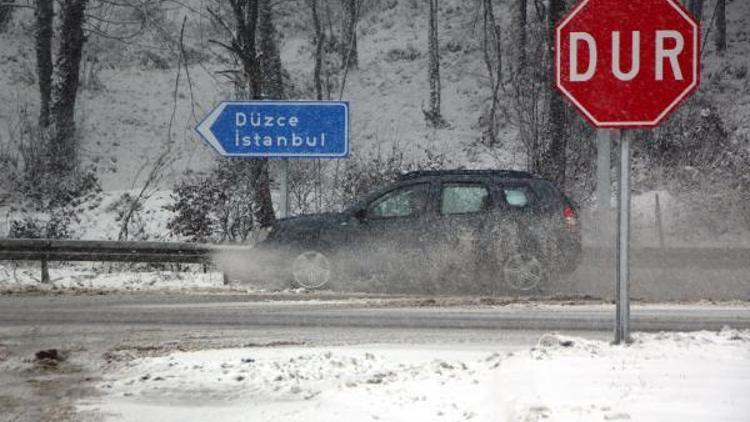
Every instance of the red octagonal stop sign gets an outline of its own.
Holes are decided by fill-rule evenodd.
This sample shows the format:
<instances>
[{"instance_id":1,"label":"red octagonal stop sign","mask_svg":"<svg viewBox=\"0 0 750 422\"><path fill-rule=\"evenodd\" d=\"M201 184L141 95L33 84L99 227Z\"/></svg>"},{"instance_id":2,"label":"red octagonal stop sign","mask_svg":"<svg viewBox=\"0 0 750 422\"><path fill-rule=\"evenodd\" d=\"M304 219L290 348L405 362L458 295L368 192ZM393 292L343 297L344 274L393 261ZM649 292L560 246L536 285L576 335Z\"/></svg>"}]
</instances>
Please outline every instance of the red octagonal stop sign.
<instances>
[{"instance_id":1,"label":"red octagonal stop sign","mask_svg":"<svg viewBox=\"0 0 750 422\"><path fill-rule=\"evenodd\" d=\"M700 75L700 44L699 25L676 0L583 0L556 26L556 86L594 126L614 128L652 127L657 125L698 87Z\"/></svg>"}]
</instances>

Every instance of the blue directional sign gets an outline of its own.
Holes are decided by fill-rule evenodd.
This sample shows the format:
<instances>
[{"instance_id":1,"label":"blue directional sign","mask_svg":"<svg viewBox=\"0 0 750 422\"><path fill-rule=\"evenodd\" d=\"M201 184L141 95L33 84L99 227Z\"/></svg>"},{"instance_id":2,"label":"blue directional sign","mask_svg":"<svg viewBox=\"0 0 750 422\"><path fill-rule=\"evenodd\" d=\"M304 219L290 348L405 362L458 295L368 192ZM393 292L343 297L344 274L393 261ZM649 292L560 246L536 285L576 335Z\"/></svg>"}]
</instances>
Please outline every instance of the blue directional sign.
<instances>
[{"instance_id":1,"label":"blue directional sign","mask_svg":"<svg viewBox=\"0 0 750 422\"><path fill-rule=\"evenodd\" d=\"M236 157L318 158L342 158L348 155L348 135L349 127L347 102L322 101L228 101L220 104L196 127L196 131L214 148L223 156Z\"/></svg>"}]
</instances>

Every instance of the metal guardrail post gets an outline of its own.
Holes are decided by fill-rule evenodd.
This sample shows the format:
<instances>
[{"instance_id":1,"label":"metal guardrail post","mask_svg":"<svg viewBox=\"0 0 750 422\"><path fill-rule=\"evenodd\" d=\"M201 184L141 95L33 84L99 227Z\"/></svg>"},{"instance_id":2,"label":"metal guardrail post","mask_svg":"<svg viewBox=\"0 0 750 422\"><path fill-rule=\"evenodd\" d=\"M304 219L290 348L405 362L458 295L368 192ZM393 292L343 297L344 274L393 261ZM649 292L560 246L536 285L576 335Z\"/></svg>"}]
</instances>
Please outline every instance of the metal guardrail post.
<instances>
[{"instance_id":1,"label":"metal guardrail post","mask_svg":"<svg viewBox=\"0 0 750 422\"><path fill-rule=\"evenodd\" d=\"M41 282L44 284L48 284L50 283L50 279L48 267L48 261L46 258L42 258L41 261Z\"/></svg>"},{"instance_id":2,"label":"metal guardrail post","mask_svg":"<svg viewBox=\"0 0 750 422\"><path fill-rule=\"evenodd\" d=\"M659 247L663 250L665 247L664 232L663 228L662 217L660 202L659 194L655 192L655 215L656 227L659 243Z\"/></svg>"}]
</instances>

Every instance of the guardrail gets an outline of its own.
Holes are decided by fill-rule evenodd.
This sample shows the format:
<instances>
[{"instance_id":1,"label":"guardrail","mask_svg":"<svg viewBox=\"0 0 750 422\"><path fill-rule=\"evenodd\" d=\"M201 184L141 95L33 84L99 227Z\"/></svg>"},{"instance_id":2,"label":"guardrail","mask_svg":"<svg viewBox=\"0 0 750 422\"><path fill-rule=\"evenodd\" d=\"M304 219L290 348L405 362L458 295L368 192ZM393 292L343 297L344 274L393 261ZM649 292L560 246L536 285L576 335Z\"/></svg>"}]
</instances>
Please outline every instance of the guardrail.
<instances>
[{"instance_id":1,"label":"guardrail","mask_svg":"<svg viewBox=\"0 0 750 422\"><path fill-rule=\"evenodd\" d=\"M679 268L724 269L750 268L750 247L643 247L641 248L632 248L630 257L631 265L638 268ZM616 253L614 249L589 247L584 247L584 255L595 259L610 260L616 260Z\"/></svg>"},{"instance_id":2,"label":"guardrail","mask_svg":"<svg viewBox=\"0 0 750 422\"><path fill-rule=\"evenodd\" d=\"M42 282L49 282L48 261L128 262L157 263L211 264L214 253L232 251L244 251L246 247L170 242L97 241L34 239L0 239L0 260L32 260L41 262Z\"/></svg>"},{"instance_id":3,"label":"guardrail","mask_svg":"<svg viewBox=\"0 0 750 422\"><path fill-rule=\"evenodd\" d=\"M49 282L48 261L128 262L157 263L212 264L212 256L220 252L248 253L249 247L170 242L94 241L35 239L0 239L0 260L32 260L41 262L42 282ZM633 248L631 252L631 263L635 268L683 268L724 269L750 268L750 247L648 247L644 248ZM595 260L606 261L616 259L614 249L588 247L584 247L584 256Z\"/></svg>"}]
</instances>

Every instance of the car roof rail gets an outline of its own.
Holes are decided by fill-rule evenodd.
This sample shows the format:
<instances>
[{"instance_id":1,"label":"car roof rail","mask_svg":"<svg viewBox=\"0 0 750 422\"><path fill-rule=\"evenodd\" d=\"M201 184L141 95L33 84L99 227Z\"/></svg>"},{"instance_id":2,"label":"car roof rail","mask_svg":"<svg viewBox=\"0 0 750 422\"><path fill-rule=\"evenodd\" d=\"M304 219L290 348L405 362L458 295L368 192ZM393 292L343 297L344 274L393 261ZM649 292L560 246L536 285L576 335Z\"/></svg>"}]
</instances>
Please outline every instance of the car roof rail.
<instances>
[{"instance_id":1,"label":"car roof rail","mask_svg":"<svg viewBox=\"0 0 750 422\"><path fill-rule=\"evenodd\" d=\"M421 170L403 173L397 178L400 180L407 180L425 177L448 176L489 176L515 178L535 178L538 177L528 172L516 170L507 170L485 169L472 170L466 169L458 169L454 170Z\"/></svg>"}]
</instances>

